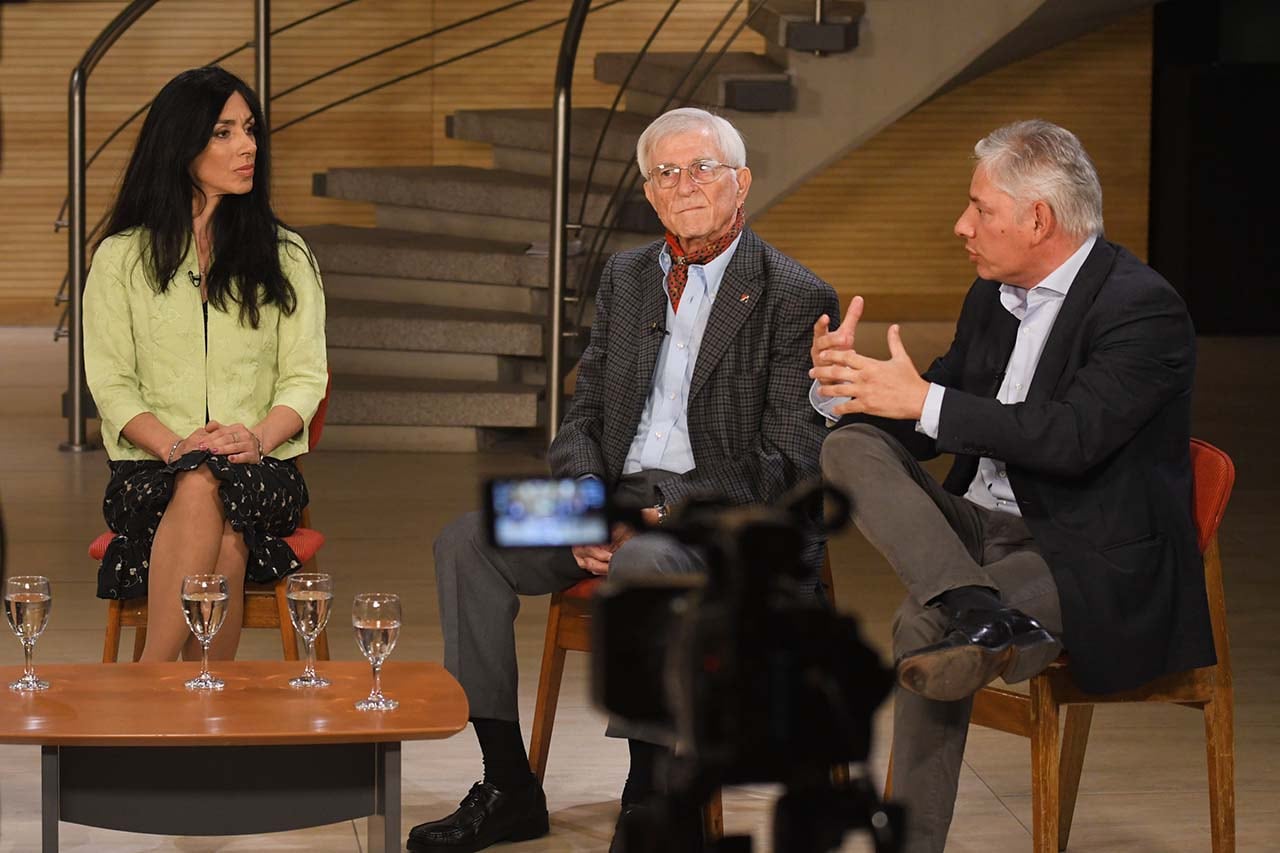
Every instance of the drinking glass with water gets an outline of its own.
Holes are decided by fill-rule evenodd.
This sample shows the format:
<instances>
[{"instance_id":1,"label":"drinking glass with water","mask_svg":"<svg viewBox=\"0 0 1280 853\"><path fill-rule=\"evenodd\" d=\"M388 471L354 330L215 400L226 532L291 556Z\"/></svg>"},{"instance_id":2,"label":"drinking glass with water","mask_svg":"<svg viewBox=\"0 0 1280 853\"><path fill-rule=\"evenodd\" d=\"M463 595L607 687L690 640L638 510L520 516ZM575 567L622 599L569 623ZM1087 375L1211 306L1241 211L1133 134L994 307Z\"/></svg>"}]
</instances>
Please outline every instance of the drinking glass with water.
<instances>
[{"instance_id":1,"label":"drinking glass with water","mask_svg":"<svg viewBox=\"0 0 1280 853\"><path fill-rule=\"evenodd\" d=\"M396 709L398 701L384 696L381 689L380 675L382 664L395 647L401 624L401 606L399 596L385 593L363 593L355 596L352 617L357 643L362 653L372 664L373 686L369 697L356 703L356 708L363 711Z\"/></svg>"},{"instance_id":2,"label":"drinking glass with water","mask_svg":"<svg viewBox=\"0 0 1280 853\"><path fill-rule=\"evenodd\" d=\"M331 682L315 673L315 642L326 626L328 621L333 597L333 584L330 575L322 573L299 573L288 576L286 583L286 594L292 623L297 633L302 636L306 649L306 662L303 674L288 681L291 686L299 688L328 686Z\"/></svg>"},{"instance_id":3,"label":"drinking glass with water","mask_svg":"<svg viewBox=\"0 0 1280 853\"><path fill-rule=\"evenodd\" d=\"M11 629L23 645L25 661L24 674L17 680L9 685L10 689L18 691L41 691L49 688L49 683L35 676L33 664L34 645L46 626L51 608L51 591L49 579L39 576L19 576L8 579L5 585L4 600L7 620Z\"/></svg>"},{"instance_id":4,"label":"drinking glass with water","mask_svg":"<svg viewBox=\"0 0 1280 853\"><path fill-rule=\"evenodd\" d=\"M181 589L181 603L187 624L201 646L202 656L201 671L197 676L184 684L190 690L222 690L226 683L209 673L208 654L210 643L221 627L226 615L228 599L227 577L216 574L202 574L184 577Z\"/></svg>"}]
</instances>

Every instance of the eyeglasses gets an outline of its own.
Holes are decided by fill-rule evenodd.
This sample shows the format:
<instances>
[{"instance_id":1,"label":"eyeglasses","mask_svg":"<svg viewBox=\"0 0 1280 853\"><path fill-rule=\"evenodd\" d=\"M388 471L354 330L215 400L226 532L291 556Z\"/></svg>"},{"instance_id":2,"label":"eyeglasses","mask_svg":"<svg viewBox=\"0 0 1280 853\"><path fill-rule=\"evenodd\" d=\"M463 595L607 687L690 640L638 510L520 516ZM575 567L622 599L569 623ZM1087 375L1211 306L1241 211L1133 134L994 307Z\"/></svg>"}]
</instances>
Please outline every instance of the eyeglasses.
<instances>
[{"instance_id":1,"label":"eyeglasses","mask_svg":"<svg viewBox=\"0 0 1280 853\"><path fill-rule=\"evenodd\" d=\"M684 167L668 164L659 164L650 169L646 179L652 181L661 189L670 189L679 185L681 173L687 173L692 181L697 184L709 184L715 182L724 174L724 170L737 168L711 159L698 159Z\"/></svg>"}]
</instances>

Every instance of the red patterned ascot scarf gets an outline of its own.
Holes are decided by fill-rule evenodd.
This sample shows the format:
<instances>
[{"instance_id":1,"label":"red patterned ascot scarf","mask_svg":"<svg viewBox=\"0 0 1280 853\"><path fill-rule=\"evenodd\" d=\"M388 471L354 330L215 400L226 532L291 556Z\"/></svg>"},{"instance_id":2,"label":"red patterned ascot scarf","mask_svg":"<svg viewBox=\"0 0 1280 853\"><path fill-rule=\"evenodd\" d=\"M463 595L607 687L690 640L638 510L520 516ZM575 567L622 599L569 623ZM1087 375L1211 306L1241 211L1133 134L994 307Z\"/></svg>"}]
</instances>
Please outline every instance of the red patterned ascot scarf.
<instances>
[{"instance_id":1,"label":"red patterned ascot scarf","mask_svg":"<svg viewBox=\"0 0 1280 853\"><path fill-rule=\"evenodd\" d=\"M689 265L698 265L705 264L718 256L729 247L741 232L744 226L744 209L740 206L730 229L722 236L698 251L686 253L680 245L678 238L668 230L666 234L666 242L671 256L672 264L666 280L666 288L670 298L673 312L678 312L678 306L687 283Z\"/></svg>"}]
</instances>

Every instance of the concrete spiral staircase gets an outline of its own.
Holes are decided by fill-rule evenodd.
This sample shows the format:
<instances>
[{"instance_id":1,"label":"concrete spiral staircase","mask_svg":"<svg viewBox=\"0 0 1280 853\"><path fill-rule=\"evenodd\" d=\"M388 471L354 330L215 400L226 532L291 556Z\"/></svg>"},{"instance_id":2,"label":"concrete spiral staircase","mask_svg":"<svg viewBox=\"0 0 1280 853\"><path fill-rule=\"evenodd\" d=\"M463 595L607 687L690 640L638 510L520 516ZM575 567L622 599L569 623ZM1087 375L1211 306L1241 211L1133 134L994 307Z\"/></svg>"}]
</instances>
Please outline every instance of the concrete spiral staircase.
<instances>
[{"instance_id":1,"label":"concrete spiral staircase","mask_svg":"<svg viewBox=\"0 0 1280 853\"><path fill-rule=\"evenodd\" d=\"M494 168L442 167L343 168L315 175L316 195L375 204L376 228L324 225L303 229L324 271L329 309L328 340L334 384L325 445L347 449L475 451L515 437L537 444L543 422L543 327L546 310L547 258L528 249L547 240L550 203L550 109L461 111L447 118L448 136L492 145ZM926 100L966 80L1106 24L1154 0L1004 0L975 6L931 0L831 1L826 28L812 27L812 0L768 0L749 25L762 36L763 51L727 53L688 100L727 116L746 135L754 177L750 214L760 214L816 173ZM576 109L572 120L571 161L575 203L589 189L586 221L595 222L620 175L632 167L635 139L683 75L692 55L654 52L641 63L604 142L590 189L583 184L606 110ZM610 249L642 244L661 232L642 195L625 203L622 228L611 239ZM594 57L596 79L619 85L635 55L606 52ZM571 277L583 259L572 257Z\"/></svg>"}]
</instances>

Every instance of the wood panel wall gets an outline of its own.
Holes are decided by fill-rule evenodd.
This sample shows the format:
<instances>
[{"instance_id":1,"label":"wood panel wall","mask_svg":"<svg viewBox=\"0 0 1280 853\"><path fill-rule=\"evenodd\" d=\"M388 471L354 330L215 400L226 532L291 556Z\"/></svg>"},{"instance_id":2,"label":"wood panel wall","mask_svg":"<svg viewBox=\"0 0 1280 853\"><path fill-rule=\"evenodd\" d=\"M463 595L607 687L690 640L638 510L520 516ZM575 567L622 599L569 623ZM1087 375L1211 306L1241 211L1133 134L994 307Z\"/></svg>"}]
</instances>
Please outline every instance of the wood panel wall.
<instances>
[{"instance_id":1,"label":"wood panel wall","mask_svg":"<svg viewBox=\"0 0 1280 853\"><path fill-rule=\"evenodd\" d=\"M1145 251L1150 18L1144 14L951 92L916 111L761 217L756 226L766 237L832 281L845 297L859 291L873 297L872 315L890 307L901 316L941 316L952 311L971 275L948 229L964 198L971 144L990 128L1015 117L1041 115L1075 128L1098 161L1107 195L1108 233L1140 253ZM52 300L66 267L66 239L51 228L66 190L66 93L69 71L95 35L124 5L123 0L71 0L0 6L0 324L54 325L59 313ZM562 25L556 24L537 34L410 79L274 134L276 209L290 223L372 224L371 207L311 197L311 174L331 166L452 163L488 165L488 148L444 138L444 117L456 109L547 105ZM251 1L164 0L124 37L95 73L90 85L89 150L178 72L252 40ZM278 36L273 42L273 91L277 92L370 51L504 4L497 0L366 0ZM568 10L568 0L537 0L388 54L273 101L272 125L278 126L339 97L559 18ZM615 91L590 79L594 52L638 47L668 5L668 0L628 0L591 16L575 76L575 106L609 105ZM655 49L693 50L729 6L728 0L684 0ZM104 153L90 172L90 225L105 209L136 133L136 121ZM274 0L275 28L329 4L328 0ZM252 81L252 49L223 63ZM734 47L759 51L761 37L745 30Z\"/></svg>"}]
</instances>

